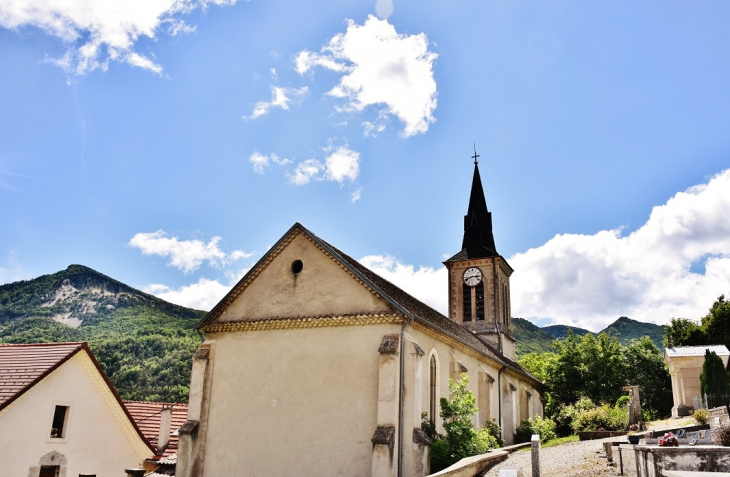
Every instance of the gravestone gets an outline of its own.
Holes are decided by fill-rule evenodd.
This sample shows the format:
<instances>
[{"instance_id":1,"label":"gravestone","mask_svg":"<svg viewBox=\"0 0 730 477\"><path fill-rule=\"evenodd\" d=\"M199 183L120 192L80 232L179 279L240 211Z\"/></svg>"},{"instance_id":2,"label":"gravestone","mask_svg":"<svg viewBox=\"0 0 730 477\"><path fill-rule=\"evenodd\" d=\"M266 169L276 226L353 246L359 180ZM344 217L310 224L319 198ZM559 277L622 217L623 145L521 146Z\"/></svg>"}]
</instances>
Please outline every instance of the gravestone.
<instances>
[{"instance_id":1,"label":"gravestone","mask_svg":"<svg viewBox=\"0 0 730 477\"><path fill-rule=\"evenodd\" d=\"M633 424L642 422L643 418L640 401L639 388L638 386L624 386L623 391L629 391L629 402L628 409L629 413L628 420L628 424L629 426Z\"/></svg>"}]
</instances>

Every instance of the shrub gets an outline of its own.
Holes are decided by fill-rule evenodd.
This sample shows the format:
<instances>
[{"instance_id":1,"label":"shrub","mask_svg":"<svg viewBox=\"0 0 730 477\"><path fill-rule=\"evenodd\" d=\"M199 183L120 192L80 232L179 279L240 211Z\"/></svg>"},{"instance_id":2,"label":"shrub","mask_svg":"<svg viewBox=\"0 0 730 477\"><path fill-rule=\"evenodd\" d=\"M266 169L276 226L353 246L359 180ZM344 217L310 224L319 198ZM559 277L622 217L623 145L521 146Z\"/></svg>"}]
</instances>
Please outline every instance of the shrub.
<instances>
[{"instance_id":1,"label":"shrub","mask_svg":"<svg viewBox=\"0 0 730 477\"><path fill-rule=\"evenodd\" d=\"M573 421L577 415L581 412L595 409L595 405L590 398L583 396L574 404L560 407L555 417L556 425L556 432L558 436L565 437L574 434Z\"/></svg>"},{"instance_id":2,"label":"shrub","mask_svg":"<svg viewBox=\"0 0 730 477\"><path fill-rule=\"evenodd\" d=\"M498 447L498 441L490 432L489 428L474 429L470 418L477 413L476 401L472 392L466 389L469 383L469 376L463 373L458 381L449 380L449 390L452 397L450 401L444 398L440 399L441 415L446 435L436 435L431 447L431 473L441 470L457 462L463 458L484 453L490 449ZM435 433L435 427L423 414L422 427L427 433L431 432Z\"/></svg>"},{"instance_id":3,"label":"shrub","mask_svg":"<svg viewBox=\"0 0 730 477\"><path fill-rule=\"evenodd\" d=\"M697 424L702 425L707 424L709 415L708 411L704 409L697 409L692 412L691 416L693 417Z\"/></svg>"},{"instance_id":4,"label":"shrub","mask_svg":"<svg viewBox=\"0 0 730 477\"><path fill-rule=\"evenodd\" d=\"M525 419L516 429L515 434L515 443L519 443L526 442L530 441L532 433L532 429L531 424L529 420Z\"/></svg>"},{"instance_id":5,"label":"shrub","mask_svg":"<svg viewBox=\"0 0 730 477\"><path fill-rule=\"evenodd\" d=\"M619 397L615 404L616 409L617 408L621 408L626 407L629 405L629 396L625 395L624 395L620 397Z\"/></svg>"},{"instance_id":6,"label":"shrub","mask_svg":"<svg viewBox=\"0 0 730 477\"><path fill-rule=\"evenodd\" d=\"M626 428L628 417L628 409L624 408L615 408L607 404L604 404L596 408L579 412L573 419L572 426L575 432L586 431L595 431L602 427L605 430L621 430Z\"/></svg>"},{"instance_id":7,"label":"shrub","mask_svg":"<svg viewBox=\"0 0 730 477\"><path fill-rule=\"evenodd\" d=\"M485 453L490 450L495 448L500 447L497 437L493 436L488 428L483 427L476 430L476 435L474 440L475 444L476 455Z\"/></svg>"},{"instance_id":8,"label":"shrub","mask_svg":"<svg viewBox=\"0 0 730 477\"><path fill-rule=\"evenodd\" d=\"M721 425L714 429L711 439L715 444L723 446L730 446L730 425Z\"/></svg>"},{"instance_id":9,"label":"shrub","mask_svg":"<svg viewBox=\"0 0 730 477\"><path fill-rule=\"evenodd\" d=\"M434 439L438 436L436 430L435 421L428 419L428 415L426 412L422 412L421 417L422 421L421 422L421 429L426 433L429 438Z\"/></svg>"},{"instance_id":10,"label":"shrub","mask_svg":"<svg viewBox=\"0 0 730 477\"><path fill-rule=\"evenodd\" d=\"M446 468L453 464L454 462L450 455L450 445L440 436L433 440L430 452L430 464L431 468L429 472L434 473Z\"/></svg>"},{"instance_id":11,"label":"shrub","mask_svg":"<svg viewBox=\"0 0 730 477\"><path fill-rule=\"evenodd\" d=\"M504 447L505 443L501 436L502 435L501 428L497 422L493 421L488 421L484 426L495 439L497 443L497 447Z\"/></svg>"},{"instance_id":12,"label":"shrub","mask_svg":"<svg viewBox=\"0 0 730 477\"><path fill-rule=\"evenodd\" d=\"M659 411L655 409L642 409L642 417L644 422L648 422L658 420L660 417Z\"/></svg>"},{"instance_id":13,"label":"shrub","mask_svg":"<svg viewBox=\"0 0 730 477\"><path fill-rule=\"evenodd\" d=\"M543 419L539 416L535 416L532 420L523 420L519 427L516 430L516 442L527 442L531 440L531 436L535 434L539 434L541 442L545 442L557 438L555 431L556 425L551 419Z\"/></svg>"},{"instance_id":14,"label":"shrub","mask_svg":"<svg viewBox=\"0 0 730 477\"><path fill-rule=\"evenodd\" d=\"M701 384L701 393L703 397L707 394L716 395L725 395L730 394L730 385L728 382L727 372L721 358L715 352L708 349L705 353L705 358L700 378Z\"/></svg>"}]
</instances>

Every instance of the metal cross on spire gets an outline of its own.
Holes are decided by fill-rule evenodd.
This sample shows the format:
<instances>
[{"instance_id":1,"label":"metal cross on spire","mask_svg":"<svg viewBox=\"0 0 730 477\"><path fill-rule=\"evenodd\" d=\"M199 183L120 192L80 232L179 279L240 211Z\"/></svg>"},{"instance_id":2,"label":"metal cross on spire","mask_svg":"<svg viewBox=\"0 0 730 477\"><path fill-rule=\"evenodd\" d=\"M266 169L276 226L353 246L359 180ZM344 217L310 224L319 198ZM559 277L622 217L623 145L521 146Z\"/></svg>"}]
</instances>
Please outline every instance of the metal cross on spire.
<instances>
[{"instance_id":1,"label":"metal cross on spire","mask_svg":"<svg viewBox=\"0 0 730 477\"><path fill-rule=\"evenodd\" d=\"M481 156L476 153L475 144L474 142L474 154L475 155L471 156L474 160L474 164L477 165L478 163L477 158Z\"/></svg>"}]
</instances>

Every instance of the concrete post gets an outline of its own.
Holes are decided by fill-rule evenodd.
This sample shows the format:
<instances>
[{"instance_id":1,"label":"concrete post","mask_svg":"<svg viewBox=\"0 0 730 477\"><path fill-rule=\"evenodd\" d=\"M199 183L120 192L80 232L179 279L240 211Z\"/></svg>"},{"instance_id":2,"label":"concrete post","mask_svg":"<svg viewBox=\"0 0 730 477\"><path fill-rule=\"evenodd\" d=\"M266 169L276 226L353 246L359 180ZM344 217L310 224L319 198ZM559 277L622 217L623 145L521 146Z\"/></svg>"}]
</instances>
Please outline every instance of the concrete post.
<instances>
[{"instance_id":1,"label":"concrete post","mask_svg":"<svg viewBox=\"0 0 730 477\"><path fill-rule=\"evenodd\" d=\"M540 477L540 468L539 457L541 445L540 440L540 436L536 434L532 436L531 440L532 468L532 477Z\"/></svg>"}]
</instances>

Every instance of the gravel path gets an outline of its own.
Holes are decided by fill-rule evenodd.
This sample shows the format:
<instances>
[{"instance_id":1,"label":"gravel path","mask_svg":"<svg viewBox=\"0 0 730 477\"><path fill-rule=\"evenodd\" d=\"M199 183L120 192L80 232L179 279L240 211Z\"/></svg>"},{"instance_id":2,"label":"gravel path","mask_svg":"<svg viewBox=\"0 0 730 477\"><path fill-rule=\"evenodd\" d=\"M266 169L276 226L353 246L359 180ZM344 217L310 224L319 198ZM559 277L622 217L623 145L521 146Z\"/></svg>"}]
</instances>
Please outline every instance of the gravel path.
<instances>
[{"instance_id":1,"label":"gravel path","mask_svg":"<svg viewBox=\"0 0 730 477\"><path fill-rule=\"evenodd\" d=\"M582 477L605 476L615 476L619 475L618 469L608 465L602 444L606 442L620 440L625 441L626 437L618 437L587 441L572 442L540 450L540 463L541 477ZM528 448L513 453L504 461L493 468L484 475L488 477L498 477L500 469L504 467L523 467L523 477L532 477L531 453Z\"/></svg>"}]
</instances>

